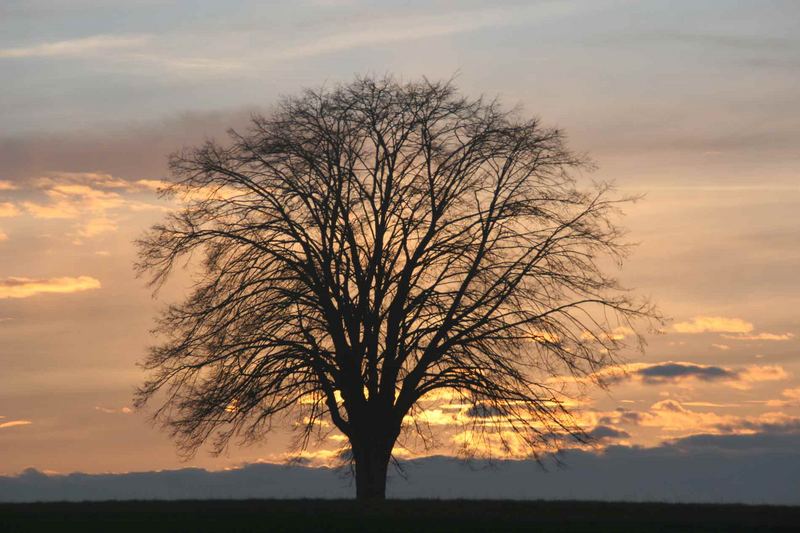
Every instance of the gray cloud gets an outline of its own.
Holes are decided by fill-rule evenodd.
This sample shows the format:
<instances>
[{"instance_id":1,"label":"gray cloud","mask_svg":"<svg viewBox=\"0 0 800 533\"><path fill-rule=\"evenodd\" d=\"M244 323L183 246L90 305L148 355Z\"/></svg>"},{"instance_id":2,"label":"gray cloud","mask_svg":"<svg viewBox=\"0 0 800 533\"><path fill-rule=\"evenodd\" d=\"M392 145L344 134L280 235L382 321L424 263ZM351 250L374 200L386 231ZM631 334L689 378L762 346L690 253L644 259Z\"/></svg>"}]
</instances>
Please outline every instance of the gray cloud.
<instances>
[{"instance_id":1,"label":"gray cloud","mask_svg":"<svg viewBox=\"0 0 800 533\"><path fill-rule=\"evenodd\" d=\"M599 38L592 39L591 42L624 45L629 45L633 42L644 44L659 44L664 43L695 46L705 51L710 47L718 47L749 51L786 51L800 47L800 41L795 38L771 35L755 35L727 33L664 31L649 31L645 33L629 33L610 35Z\"/></svg>"},{"instance_id":2,"label":"gray cloud","mask_svg":"<svg viewBox=\"0 0 800 533\"><path fill-rule=\"evenodd\" d=\"M545 457L545 469L535 461L498 461L490 464L482 461L464 462L450 457L433 457L403 462L406 478L393 474L387 492L396 498L567 499L592 500L657 501L800 504L800 426L789 424L778 424L752 435L696 435L651 448L611 446L600 453L569 449L559 455L566 467L557 467ZM133 499L284 498L345 498L354 496L352 481L339 470L292 465L254 464L234 470L211 472L202 469L98 475L77 474L48 476L30 468L18 476L0 478L0 501L35 501Z\"/></svg>"},{"instance_id":3,"label":"gray cloud","mask_svg":"<svg viewBox=\"0 0 800 533\"><path fill-rule=\"evenodd\" d=\"M688 363L664 363L660 364L655 364L638 370L634 373L641 375L645 382L652 383L659 383L689 377L693 377L705 381L726 380L735 379L737 376L737 372L720 367L699 365Z\"/></svg>"},{"instance_id":4,"label":"gray cloud","mask_svg":"<svg viewBox=\"0 0 800 533\"><path fill-rule=\"evenodd\" d=\"M629 432L605 425L598 425L587 434L592 438L598 441L603 441L629 438L630 436Z\"/></svg>"},{"instance_id":5,"label":"gray cloud","mask_svg":"<svg viewBox=\"0 0 800 533\"><path fill-rule=\"evenodd\" d=\"M486 404L480 403L469 408L466 412L466 416L473 418L488 418L503 415L503 411L497 407Z\"/></svg>"},{"instance_id":6,"label":"gray cloud","mask_svg":"<svg viewBox=\"0 0 800 533\"><path fill-rule=\"evenodd\" d=\"M225 140L227 128L243 129L247 127L252 109L241 109L223 112L187 113L152 122L135 124L119 129L101 129L48 134L36 134L0 137L0 178L12 183L42 176L52 172L104 172L123 179L132 180L163 177L167 171L167 156L185 146L192 146L211 138Z\"/></svg>"}]
</instances>

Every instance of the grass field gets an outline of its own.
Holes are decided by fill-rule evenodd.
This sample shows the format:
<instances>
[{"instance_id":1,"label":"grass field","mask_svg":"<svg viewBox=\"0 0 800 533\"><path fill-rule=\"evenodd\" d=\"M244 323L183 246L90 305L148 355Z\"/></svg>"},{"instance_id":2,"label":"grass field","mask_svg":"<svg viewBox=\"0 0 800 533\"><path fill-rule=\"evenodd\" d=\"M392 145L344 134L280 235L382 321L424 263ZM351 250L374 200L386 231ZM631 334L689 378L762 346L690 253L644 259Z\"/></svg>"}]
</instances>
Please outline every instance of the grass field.
<instances>
[{"instance_id":1,"label":"grass field","mask_svg":"<svg viewBox=\"0 0 800 533\"><path fill-rule=\"evenodd\" d=\"M249 500L245 501L142 501L75 503L0 504L0 533L61 531L122 533L193 532L325 532L368 531L417 533L446 531L609 532L668 532L800 531L800 507L577 502L445 501L390 501L382 504L364 505L354 501L290 500Z\"/></svg>"}]
</instances>

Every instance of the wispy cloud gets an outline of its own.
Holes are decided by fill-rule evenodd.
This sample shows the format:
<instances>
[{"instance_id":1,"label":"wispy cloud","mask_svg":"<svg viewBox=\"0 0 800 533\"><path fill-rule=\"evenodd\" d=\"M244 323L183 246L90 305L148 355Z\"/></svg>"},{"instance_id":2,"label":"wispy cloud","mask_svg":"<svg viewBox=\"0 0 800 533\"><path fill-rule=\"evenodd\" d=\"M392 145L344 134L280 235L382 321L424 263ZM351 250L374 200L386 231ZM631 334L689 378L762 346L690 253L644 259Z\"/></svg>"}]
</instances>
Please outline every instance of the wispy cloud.
<instances>
[{"instance_id":1,"label":"wispy cloud","mask_svg":"<svg viewBox=\"0 0 800 533\"><path fill-rule=\"evenodd\" d=\"M139 34L133 35L104 35L103 34L67 40L41 43L31 46L0 49L0 58L60 57L78 57L103 53L111 51L117 51L141 47L149 41L152 36Z\"/></svg>"},{"instance_id":2,"label":"wispy cloud","mask_svg":"<svg viewBox=\"0 0 800 533\"><path fill-rule=\"evenodd\" d=\"M782 393L782 395L792 400L796 400L800 401L800 387L796 388L788 389L785 389Z\"/></svg>"},{"instance_id":3,"label":"wispy cloud","mask_svg":"<svg viewBox=\"0 0 800 533\"><path fill-rule=\"evenodd\" d=\"M765 332L761 332L761 333L735 335L723 335L723 337L736 340L755 341L787 341L795 337L793 333L784 333L780 334Z\"/></svg>"},{"instance_id":4,"label":"wispy cloud","mask_svg":"<svg viewBox=\"0 0 800 533\"><path fill-rule=\"evenodd\" d=\"M673 325L673 329L679 333L693 334L704 333L737 333L746 334L751 332L754 328L753 324L739 318L732 318L716 316L696 316L691 321L680 322Z\"/></svg>"},{"instance_id":5,"label":"wispy cloud","mask_svg":"<svg viewBox=\"0 0 800 533\"><path fill-rule=\"evenodd\" d=\"M28 420L10 420L12 421L4 422L0 423L0 429L4 429L14 427L28 425L32 424L32 422Z\"/></svg>"},{"instance_id":6,"label":"wispy cloud","mask_svg":"<svg viewBox=\"0 0 800 533\"><path fill-rule=\"evenodd\" d=\"M301 41L295 35L281 35L274 32L239 32L234 35L221 31L214 40L198 41L195 36L177 32L161 35L142 34L114 35L100 34L67 40L0 49L0 58L26 58L47 57L70 58L104 58L132 65L156 66L173 72L216 73L358 49L462 34L490 28L498 28L542 21L572 13L579 7L577 2L538 2L532 5L521 5L407 15L398 14L357 17L348 23L334 25L326 24L308 32Z\"/></svg>"},{"instance_id":7,"label":"wispy cloud","mask_svg":"<svg viewBox=\"0 0 800 533\"><path fill-rule=\"evenodd\" d=\"M18 187L14 184L9 181L5 180L0 180L0 191L8 191L17 190Z\"/></svg>"},{"instance_id":8,"label":"wispy cloud","mask_svg":"<svg viewBox=\"0 0 800 533\"><path fill-rule=\"evenodd\" d=\"M27 202L23 204L27 211L35 217L47 219L56 218L77 218L81 216L87 211L96 213L119 207L123 204L123 199L116 193L99 190L83 185L56 185L44 193L51 201L45 204L33 202Z\"/></svg>"},{"instance_id":9,"label":"wispy cloud","mask_svg":"<svg viewBox=\"0 0 800 533\"><path fill-rule=\"evenodd\" d=\"M529 15L528 10L518 11L510 9L487 9L476 11L408 18L404 20L380 20L373 23L323 36L300 45L292 46L279 51L275 58L290 59L313 56L357 48L445 36L474 31L485 28L509 25L520 22Z\"/></svg>"},{"instance_id":10,"label":"wispy cloud","mask_svg":"<svg viewBox=\"0 0 800 533\"><path fill-rule=\"evenodd\" d=\"M790 375L784 368L778 365L751 365L738 372L738 378L739 384L737 388L747 389L751 383L773 381L780 381L788 379Z\"/></svg>"},{"instance_id":11,"label":"wispy cloud","mask_svg":"<svg viewBox=\"0 0 800 533\"><path fill-rule=\"evenodd\" d=\"M6 218L18 216L20 214L20 210L12 203L8 202L0 202L0 218Z\"/></svg>"},{"instance_id":12,"label":"wispy cloud","mask_svg":"<svg viewBox=\"0 0 800 533\"><path fill-rule=\"evenodd\" d=\"M100 280L87 276L78 277L64 277L44 279L37 279L22 277L10 277L0 279L0 299L15 299L26 298L42 294L61 294L78 292L101 288Z\"/></svg>"},{"instance_id":13,"label":"wispy cloud","mask_svg":"<svg viewBox=\"0 0 800 533\"><path fill-rule=\"evenodd\" d=\"M795 407L800 406L800 387L796 388L792 388L784 389L781 394L781 398L777 399L771 399L764 402L766 406L778 408Z\"/></svg>"},{"instance_id":14,"label":"wispy cloud","mask_svg":"<svg viewBox=\"0 0 800 533\"><path fill-rule=\"evenodd\" d=\"M120 179L106 173L94 172L85 173L56 173L34 180L34 184L47 201L26 201L21 204L31 216L42 219L77 219L72 236L75 244L81 244L83 240L116 231L118 227L118 218L114 213L123 209L138 211L150 209L161 209L163 207L140 201L122 193L151 192L148 187Z\"/></svg>"},{"instance_id":15,"label":"wispy cloud","mask_svg":"<svg viewBox=\"0 0 800 533\"><path fill-rule=\"evenodd\" d=\"M685 334L720 333L725 338L734 340L753 341L787 341L794 338L794 334L788 332L784 333L754 332L754 325L742 319L717 316L696 316L690 320L673 324L673 331ZM730 346L719 344L713 344L712 346L726 351Z\"/></svg>"},{"instance_id":16,"label":"wispy cloud","mask_svg":"<svg viewBox=\"0 0 800 533\"><path fill-rule=\"evenodd\" d=\"M95 410L105 414L129 414L133 413L133 409L127 406L124 406L118 409L113 408L109 408L101 406L95 406L94 409Z\"/></svg>"}]
</instances>

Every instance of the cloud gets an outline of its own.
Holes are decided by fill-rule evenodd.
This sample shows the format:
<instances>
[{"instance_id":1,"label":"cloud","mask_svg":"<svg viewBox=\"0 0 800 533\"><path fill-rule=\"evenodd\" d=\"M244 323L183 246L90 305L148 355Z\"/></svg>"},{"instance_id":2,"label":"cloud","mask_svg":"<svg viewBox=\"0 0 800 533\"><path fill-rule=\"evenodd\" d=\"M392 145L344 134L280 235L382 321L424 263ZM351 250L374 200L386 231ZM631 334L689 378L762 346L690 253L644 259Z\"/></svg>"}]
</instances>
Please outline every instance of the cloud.
<instances>
[{"instance_id":1,"label":"cloud","mask_svg":"<svg viewBox=\"0 0 800 533\"><path fill-rule=\"evenodd\" d=\"M679 333L689 334L710 333L721 333L724 338L736 340L755 341L761 340L772 341L786 341L793 338L795 334L789 333L778 334L765 332L753 333L754 328L753 324L742 319L713 316L696 316L690 321L681 322L674 324L673 329ZM727 349L726 345L715 344L711 345L722 350Z\"/></svg>"},{"instance_id":2,"label":"cloud","mask_svg":"<svg viewBox=\"0 0 800 533\"><path fill-rule=\"evenodd\" d=\"M773 434L768 430L745 438L710 436L696 436L646 448L621 445L611 446L602 451L567 450L558 455L567 468L544 468L535 460L462 461L452 457L437 456L401 461L404 475L391 475L387 488L388 497L395 498L631 501L664 501L798 505L797 473L800 468L800 434L791 430ZM119 474L86 474L48 475L30 468L16 476L0 477L0 501L178 500L199 499L352 498L355 490L352 481L338 469L292 464L257 463L215 472L196 468ZM734 510L714 518L723 530L742 529L741 516ZM780 513L777 509L765 514L759 513L752 529L771 529ZM677 530L687 530L697 525L690 522L673 525L670 508L655 520ZM552 456L542 458L549 467ZM694 513L688 520L698 520Z\"/></svg>"},{"instance_id":3,"label":"cloud","mask_svg":"<svg viewBox=\"0 0 800 533\"><path fill-rule=\"evenodd\" d=\"M18 187L14 184L9 181L5 180L0 180L0 191L10 191L17 190Z\"/></svg>"},{"instance_id":4,"label":"cloud","mask_svg":"<svg viewBox=\"0 0 800 533\"><path fill-rule=\"evenodd\" d=\"M33 423L28 420L12 420L7 422L0 422L0 429L5 429L13 427L29 425Z\"/></svg>"},{"instance_id":5,"label":"cloud","mask_svg":"<svg viewBox=\"0 0 800 533\"><path fill-rule=\"evenodd\" d=\"M88 220L77 229L76 234L79 238L91 238L102 234L116 231L118 227L115 221L107 217L95 217Z\"/></svg>"},{"instance_id":6,"label":"cloud","mask_svg":"<svg viewBox=\"0 0 800 533\"><path fill-rule=\"evenodd\" d=\"M770 52L790 50L796 43L795 39L779 36L736 33L689 32L681 31L650 31L646 33L635 33L627 32L623 34L603 36L602 42L625 44L629 45L634 42L646 44L671 43L677 43L683 45L696 45L705 52L710 46L715 46L746 51L766 51Z\"/></svg>"},{"instance_id":7,"label":"cloud","mask_svg":"<svg viewBox=\"0 0 800 533\"><path fill-rule=\"evenodd\" d=\"M602 425L617 425L619 424L636 426L641 424L644 417L643 413L623 408L618 408L613 412L607 413L598 420L598 423Z\"/></svg>"},{"instance_id":8,"label":"cloud","mask_svg":"<svg viewBox=\"0 0 800 533\"><path fill-rule=\"evenodd\" d=\"M647 410L635 411L619 408L612 412L598 413L598 426L624 426L650 428L657 431L657 435L662 439L672 440L698 434L748 434L783 427L796 428L800 431L800 419L780 412L767 412L756 415L743 416L732 410L722 414L713 410L722 407L738 407L738 404L718 404L713 402L691 401L684 402L669 398L653 403ZM700 411L692 408L706 408ZM646 432L652 434L652 430Z\"/></svg>"},{"instance_id":9,"label":"cloud","mask_svg":"<svg viewBox=\"0 0 800 533\"><path fill-rule=\"evenodd\" d=\"M19 209L13 204L9 202L0 202L0 218L8 218L18 216L20 213Z\"/></svg>"},{"instance_id":10,"label":"cloud","mask_svg":"<svg viewBox=\"0 0 800 533\"><path fill-rule=\"evenodd\" d=\"M730 349L730 346L723 344L717 344L715 343L710 346L723 351L726 351Z\"/></svg>"},{"instance_id":11,"label":"cloud","mask_svg":"<svg viewBox=\"0 0 800 533\"><path fill-rule=\"evenodd\" d=\"M80 129L67 132L0 136L0 175L17 187L29 184L45 186L44 177L52 179L54 184L68 182L97 186L98 180L91 180L89 176L107 174L130 183L139 180L159 180L168 173L167 156L185 146L197 145L210 138L224 139L228 128L243 129L248 127L252 113L259 111L251 107L228 111L183 113L123 127L100 129Z\"/></svg>"},{"instance_id":12,"label":"cloud","mask_svg":"<svg viewBox=\"0 0 800 533\"><path fill-rule=\"evenodd\" d=\"M0 299L13 299L26 298L42 294L61 294L77 292L101 288L100 280L87 276L78 277L65 277L45 279L37 279L21 277L10 277L0 279Z\"/></svg>"},{"instance_id":13,"label":"cloud","mask_svg":"<svg viewBox=\"0 0 800 533\"><path fill-rule=\"evenodd\" d=\"M156 192L161 190L168 186L168 182L161 180L141 179L134 182L134 185L146 190L156 191Z\"/></svg>"},{"instance_id":14,"label":"cloud","mask_svg":"<svg viewBox=\"0 0 800 533\"><path fill-rule=\"evenodd\" d=\"M106 188L127 189L131 188L131 182L116 177L108 173L96 171L94 172L51 172L46 175L33 180L34 185L43 189L66 185L81 185L98 186Z\"/></svg>"},{"instance_id":15,"label":"cloud","mask_svg":"<svg viewBox=\"0 0 800 533\"><path fill-rule=\"evenodd\" d=\"M111 408L107 408L102 406L95 406L94 409L95 410L105 414L129 414L133 413L133 409L127 406L124 406L118 409Z\"/></svg>"},{"instance_id":16,"label":"cloud","mask_svg":"<svg viewBox=\"0 0 800 533\"><path fill-rule=\"evenodd\" d=\"M151 192L150 188L100 172L55 172L31 181L34 187L42 193L47 201L25 201L22 205L33 217L43 219L78 219L71 234L76 244L81 244L83 240L114 232L119 228L114 212L125 209L135 211L165 208L162 206L140 201L124 193Z\"/></svg>"},{"instance_id":17,"label":"cloud","mask_svg":"<svg viewBox=\"0 0 800 533\"><path fill-rule=\"evenodd\" d=\"M711 431L723 425L733 425L741 421L740 417L732 415L722 415L708 411L696 411L688 409L680 402L672 399L666 399L655 403L650 406L649 410L642 413L641 426L656 428L669 434L689 435L701 432Z\"/></svg>"},{"instance_id":18,"label":"cloud","mask_svg":"<svg viewBox=\"0 0 800 533\"><path fill-rule=\"evenodd\" d=\"M276 56L281 59L293 59L313 56L357 48L417 40L463 33L491 27L500 27L519 23L529 12L520 12L515 10L491 8L487 9L418 17L409 17L401 21L385 21L375 20L368 24L327 35L299 45L291 46L277 52Z\"/></svg>"},{"instance_id":19,"label":"cloud","mask_svg":"<svg viewBox=\"0 0 800 533\"><path fill-rule=\"evenodd\" d=\"M734 403L721 403L705 401L685 401L681 403L686 406L693 407L721 408L733 408L740 407L742 404Z\"/></svg>"},{"instance_id":20,"label":"cloud","mask_svg":"<svg viewBox=\"0 0 800 533\"><path fill-rule=\"evenodd\" d=\"M778 365L751 365L746 367L738 372L738 386L736 382L731 383L738 388L749 388L750 384L759 382L778 381L784 380L790 377L789 373L782 367Z\"/></svg>"},{"instance_id":21,"label":"cloud","mask_svg":"<svg viewBox=\"0 0 800 533\"><path fill-rule=\"evenodd\" d=\"M116 52L126 49L142 47L150 40L150 35L101 35L92 36L60 41L42 43L30 46L0 49L0 58L60 57L72 57L93 56L109 52Z\"/></svg>"},{"instance_id":22,"label":"cloud","mask_svg":"<svg viewBox=\"0 0 800 533\"><path fill-rule=\"evenodd\" d=\"M629 337L636 335L635 331L629 327L625 326L619 326L601 335L606 339L612 341L621 341ZM586 331L581 334L582 339L591 341L596 340L600 340L598 334Z\"/></svg>"},{"instance_id":23,"label":"cloud","mask_svg":"<svg viewBox=\"0 0 800 533\"><path fill-rule=\"evenodd\" d=\"M43 57L109 59L118 67L124 63L126 68L158 68L167 73L210 75L251 68L261 68L273 64L357 49L409 43L426 39L463 34L483 29L496 28L543 21L572 13L578 6L572 2L560 3L537 3L533 6L494 7L404 15L394 13L390 15L353 17L351 23L326 24L306 29L304 36L275 34L268 32L241 30L233 37L221 31L200 43L189 33L108 35L102 34L67 40L0 49L0 58L30 58Z\"/></svg>"},{"instance_id":24,"label":"cloud","mask_svg":"<svg viewBox=\"0 0 800 533\"><path fill-rule=\"evenodd\" d=\"M587 433L590 437L598 441L602 441L626 439L630 437L630 434L626 431L605 425L599 425Z\"/></svg>"},{"instance_id":25,"label":"cloud","mask_svg":"<svg viewBox=\"0 0 800 533\"><path fill-rule=\"evenodd\" d=\"M782 393L782 395L790 399L795 400L800 400L800 388L794 388L790 389L785 389Z\"/></svg>"},{"instance_id":26,"label":"cloud","mask_svg":"<svg viewBox=\"0 0 800 533\"><path fill-rule=\"evenodd\" d=\"M49 203L24 202L23 205L30 214L37 218L51 219L70 218L78 218L82 216L88 211L96 214L103 213L108 210L124 206L124 200L118 193L99 190L86 185L69 184L53 185L45 191L45 195L50 199Z\"/></svg>"},{"instance_id":27,"label":"cloud","mask_svg":"<svg viewBox=\"0 0 800 533\"><path fill-rule=\"evenodd\" d=\"M678 363L668 362L648 366L635 370L637 374L643 377L644 381L648 383L661 383L688 377L692 377L704 381L728 380L737 378L736 372L721 367L713 366L700 365L692 363Z\"/></svg>"},{"instance_id":28,"label":"cloud","mask_svg":"<svg viewBox=\"0 0 800 533\"><path fill-rule=\"evenodd\" d=\"M471 406L465 413L466 416L472 418L490 418L502 416L503 412L497 407L482 403Z\"/></svg>"},{"instance_id":29,"label":"cloud","mask_svg":"<svg viewBox=\"0 0 800 533\"><path fill-rule=\"evenodd\" d=\"M689 380L694 380L706 382L718 382L734 388L747 389L754 383L787 379L789 375L783 367L776 365L753 365L737 368L698 364L691 362L680 362L669 361L657 363L633 363L616 367L611 367L596 373L594 377L603 382L610 385L627 381L636 381L651 385L683 382Z\"/></svg>"},{"instance_id":30,"label":"cloud","mask_svg":"<svg viewBox=\"0 0 800 533\"><path fill-rule=\"evenodd\" d=\"M777 408L796 407L800 406L800 388L790 388L782 390L781 398L768 400L764 403L768 406Z\"/></svg>"},{"instance_id":31,"label":"cloud","mask_svg":"<svg viewBox=\"0 0 800 533\"><path fill-rule=\"evenodd\" d=\"M415 17L389 25L377 20L370 24L362 24L286 46L273 45L251 48L247 50L234 49L233 53L221 53L216 49L198 47L196 43L189 47L181 36L159 37L148 35L97 35L61 41L41 43L29 46L0 49L0 58L105 58L177 71L211 73L242 69L249 65L261 64L300 59L365 47L456 34L494 26L512 24L518 21L511 11L491 9L477 12L463 12L458 15Z\"/></svg>"},{"instance_id":32,"label":"cloud","mask_svg":"<svg viewBox=\"0 0 800 533\"><path fill-rule=\"evenodd\" d=\"M0 230L0 242L6 241L8 240L8 236L1 228Z\"/></svg>"},{"instance_id":33,"label":"cloud","mask_svg":"<svg viewBox=\"0 0 800 533\"><path fill-rule=\"evenodd\" d=\"M776 333L761 332L763 333L734 335L723 335L723 337L736 340L755 341L788 341L795 337L793 333L774 334Z\"/></svg>"},{"instance_id":34,"label":"cloud","mask_svg":"<svg viewBox=\"0 0 800 533\"><path fill-rule=\"evenodd\" d=\"M699 446L705 448L714 447L727 449L752 451L760 448L773 450L786 448L795 452L800 435L800 419L783 415L775 415L767 414L763 420L744 420L735 424L717 426L723 433L704 433L686 436L669 443L680 448L695 447Z\"/></svg>"},{"instance_id":35,"label":"cloud","mask_svg":"<svg viewBox=\"0 0 800 533\"><path fill-rule=\"evenodd\" d=\"M691 321L681 322L674 324L673 328L676 332L689 334L710 333L738 333L745 334L749 333L754 329L753 324L738 318L730 318L714 316L696 316Z\"/></svg>"}]
</instances>

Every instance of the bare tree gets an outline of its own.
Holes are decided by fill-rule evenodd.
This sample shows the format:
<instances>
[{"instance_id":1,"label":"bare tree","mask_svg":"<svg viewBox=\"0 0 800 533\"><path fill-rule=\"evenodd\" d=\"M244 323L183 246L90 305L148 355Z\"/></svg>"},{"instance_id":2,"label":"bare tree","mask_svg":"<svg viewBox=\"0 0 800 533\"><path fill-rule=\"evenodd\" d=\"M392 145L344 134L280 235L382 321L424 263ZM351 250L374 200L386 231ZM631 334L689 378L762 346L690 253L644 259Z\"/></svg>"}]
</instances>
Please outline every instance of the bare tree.
<instances>
[{"instance_id":1,"label":"bare tree","mask_svg":"<svg viewBox=\"0 0 800 533\"><path fill-rule=\"evenodd\" d=\"M534 450L547 433L581 434L552 384L552 376L590 377L614 361L624 343L614 331L655 314L649 304L635 300L600 269L604 257L620 261L627 250L612 219L619 201L608 197L606 186L580 189L571 175L585 163L565 147L562 133L503 109L497 102L460 97L451 83L364 78L349 84L283 100L269 116L255 116L247 133L230 132L231 140L225 147L211 142L171 157L172 181L166 192L184 197L187 205L141 238L138 268L158 288L181 258L201 251L197 285L187 300L166 310L159 320L163 342L151 350L145 365L152 375L137 394L139 406L158 396L160 405L155 414L190 454L209 439L220 452L231 439L261 440L279 413L301 422L300 447L308 446L315 429L327 418L350 441L358 498L383 498L393 447L425 395L445 388L497 416Z\"/></svg>"}]
</instances>

